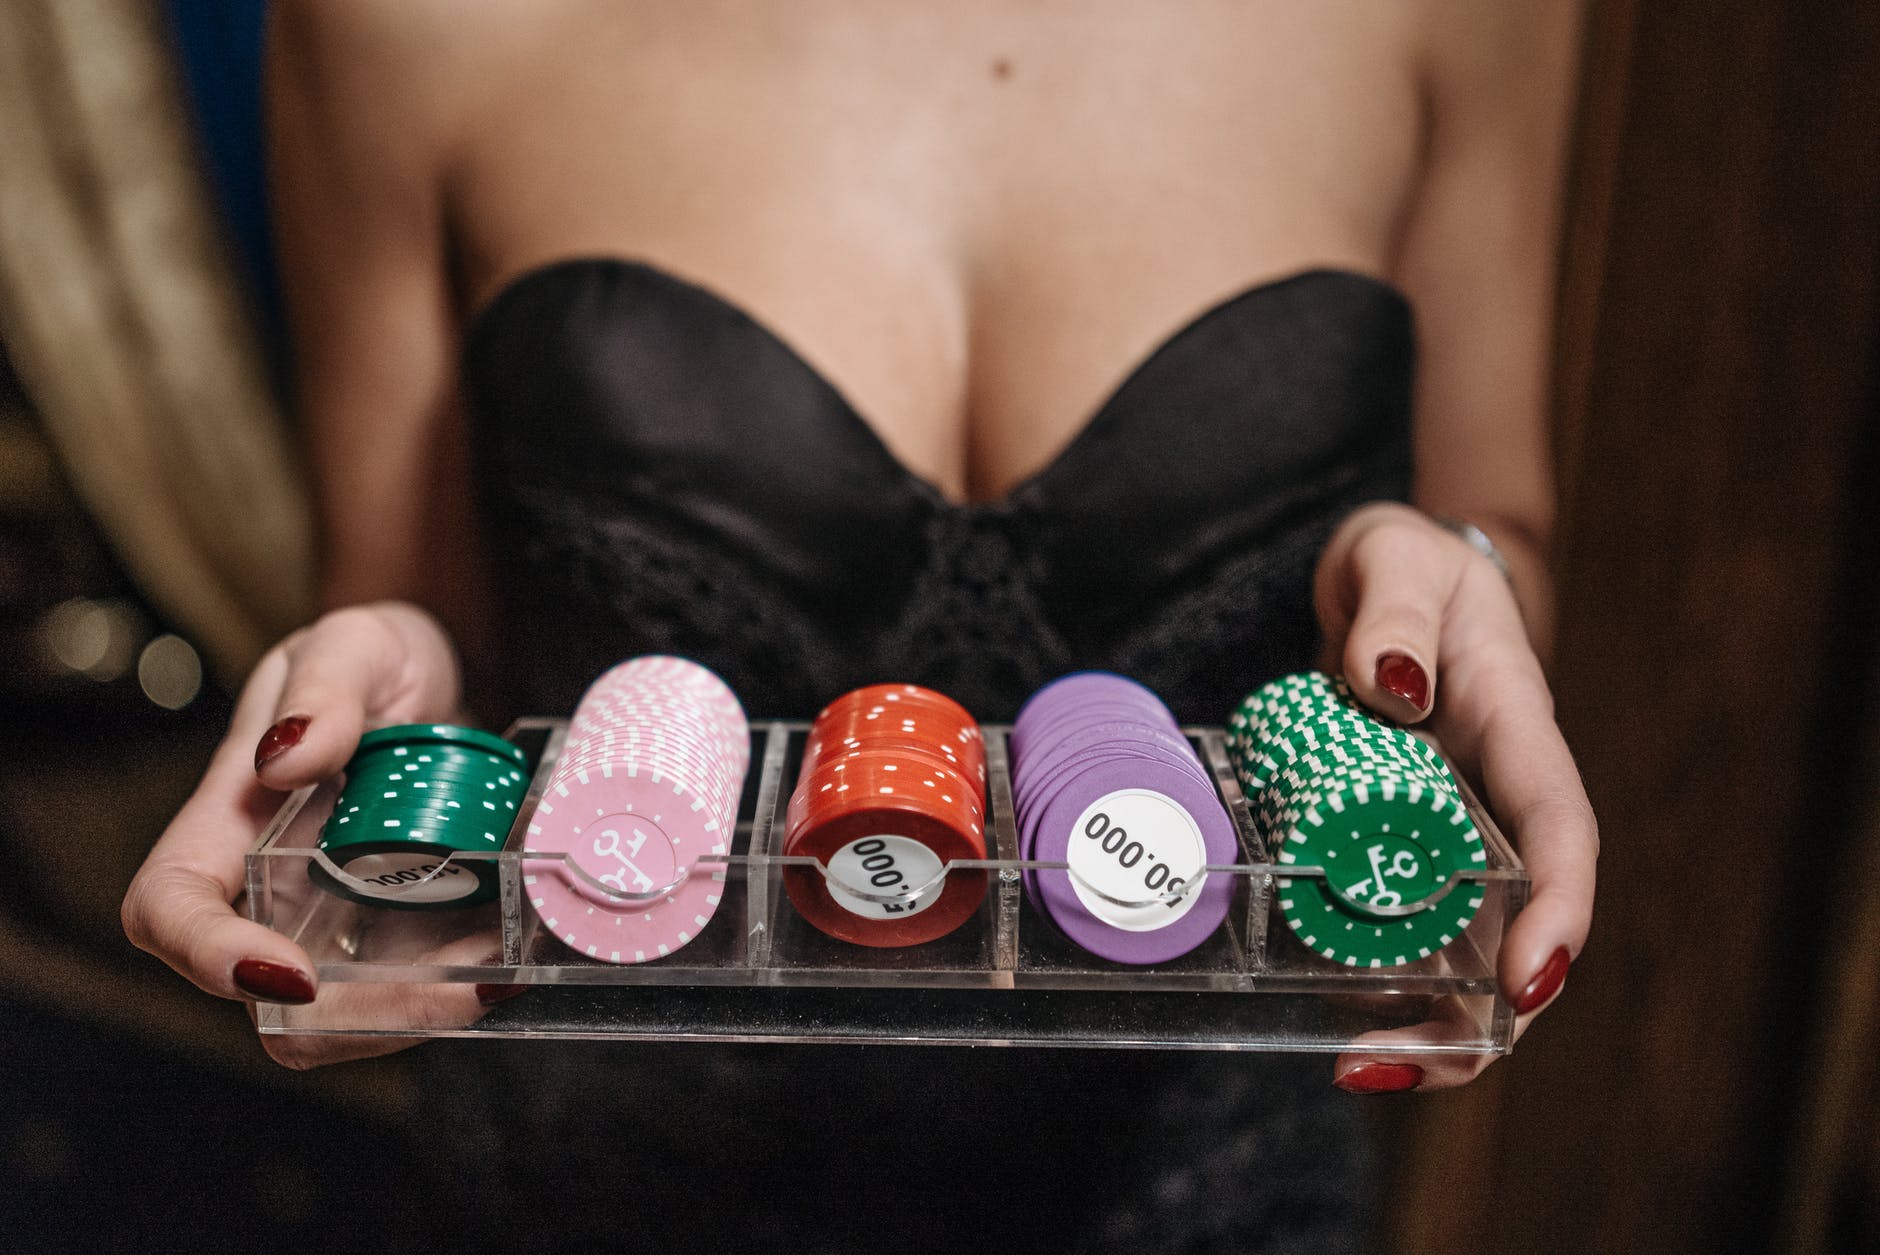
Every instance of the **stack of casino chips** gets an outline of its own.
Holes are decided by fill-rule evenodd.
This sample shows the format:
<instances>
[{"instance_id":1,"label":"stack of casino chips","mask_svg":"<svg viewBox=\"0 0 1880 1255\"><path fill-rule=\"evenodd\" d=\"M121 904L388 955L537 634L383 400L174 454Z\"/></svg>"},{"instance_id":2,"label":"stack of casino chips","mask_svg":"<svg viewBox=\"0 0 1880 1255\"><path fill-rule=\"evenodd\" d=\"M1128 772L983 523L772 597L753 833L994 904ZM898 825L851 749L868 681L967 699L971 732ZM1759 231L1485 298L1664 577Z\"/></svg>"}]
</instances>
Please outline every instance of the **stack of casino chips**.
<instances>
[{"instance_id":1,"label":"stack of casino chips","mask_svg":"<svg viewBox=\"0 0 1880 1255\"><path fill-rule=\"evenodd\" d=\"M1348 967L1396 967L1427 958L1461 935L1483 901L1480 882L1461 881L1442 895L1454 875L1486 866L1486 853L1451 772L1436 751L1406 730L1383 722L1362 708L1342 678L1306 671L1273 681L1250 695L1228 720L1228 747L1265 844L1280 864L1324 868L1324 876L1281 877L1276 881L1280 911L1302 943L1323 957Z\"/></svg>"},{"instance_id":2,"label":"stack of casino chips","mask_svg":"<svg viewBox=\"0 0 1880 1255\"><path fill-rule=\"evenodd\" d=\"M502 849L528 785L527 760L518 746L477 729L438 724L390 726L364 734L345 770L345 784L334 810L322 826L316 845L352 882L335 880L317 860L309 864L310 877L330 891L357 901L415 909L453 908L485 902L496 896L498 877L494 860L452 861L449 856L463 851L494 852Z\"/></svg>"},{"instance_id":3,"label":"stack of casino chips","mask_svg":"<svg viewBox=\"0 0 1880 1255\"><path fill-rule=\"evenodd\" d=\"M1026 702L1010 732L1014 795L1022 858L1069 864L1069 870L1029 869L1023 879L1030 901L1072 941L1099 957L1133 965L1165 962L1194 950L1223 924L1232 898L1233 877L1220 873L1194 884L1205 866L1237 863L1238 837L1214 785L1175 719L1154 693L1132 680L1108 673L1086 672L1063 677L1039 690Z\"/></svg>"},{"instance_id":4,"label":"stack of casino chips","mask_svg":"<svg viewBox=\"0 0 1880 1255\"><path fill-rule=\"evenodd\" d=\"M590 685L571 718L566 741L528 829L523 869L525 894L549 932L582 955L611 963L635 963L658 959L685 946L703 931L723 899L728 855L750 755L749 728L739 701L722 679L695 662L672 656L643 656L617 665Z\"/></svg>"},{"instance_id":5,"label":"stack of casino chips","mask_svg":"<svg viewBox=\"0 0 1880 1255\"><path fill-rule=\"evenodd\" d=\"M986 859L986 770L983 737L976 721L964 708L937 692L909 684L881 684L858 689L839 698L817 716L808 734L800 774L788 806L781 853L818 859L823 868L785 867L785 888L798 913L826 935L873 948L913 946L944 937L974 915L985 895L986 877L981 869L946 870L950 861Z\"/></svg>"}]
</instances>

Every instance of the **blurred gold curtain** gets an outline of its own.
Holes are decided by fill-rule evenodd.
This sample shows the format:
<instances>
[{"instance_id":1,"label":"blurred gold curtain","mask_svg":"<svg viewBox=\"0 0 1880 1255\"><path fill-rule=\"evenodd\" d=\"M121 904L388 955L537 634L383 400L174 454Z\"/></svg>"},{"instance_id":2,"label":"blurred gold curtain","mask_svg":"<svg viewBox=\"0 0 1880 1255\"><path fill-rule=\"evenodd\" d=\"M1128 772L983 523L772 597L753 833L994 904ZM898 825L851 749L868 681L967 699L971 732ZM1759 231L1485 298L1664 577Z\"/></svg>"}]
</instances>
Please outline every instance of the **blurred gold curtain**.
<instances>
[{"instance_id":1,"label":"blurred gold curtain","mask_svg":"<svg viewBox=\"0 0 1880 1255\"><path fill-rule=\"evenodd\" d=\"M7 0L0 4L0 334L78 490L134 578L158 607L206 649L224 680L241 676L270 641L304 619L312 604L311 526L305 477L269 383L256 331L214 215L159 7L139 0Z\"/></svg>"}]
</instances>

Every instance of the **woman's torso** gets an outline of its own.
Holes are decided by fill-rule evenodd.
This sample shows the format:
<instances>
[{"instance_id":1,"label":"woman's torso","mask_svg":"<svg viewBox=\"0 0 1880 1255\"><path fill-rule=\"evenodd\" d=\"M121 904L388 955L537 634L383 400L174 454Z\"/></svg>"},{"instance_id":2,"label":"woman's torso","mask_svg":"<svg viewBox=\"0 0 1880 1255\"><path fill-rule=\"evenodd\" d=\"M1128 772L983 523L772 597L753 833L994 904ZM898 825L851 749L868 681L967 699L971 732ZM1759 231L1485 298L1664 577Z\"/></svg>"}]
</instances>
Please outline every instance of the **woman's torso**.
<instances>
[{"instance_id":1,"label":"woman's torso","mask_svg":"<svg viewBox=\"0 0 1880 1255\"><path fill-rule=\"evenodd\" d=\"M1422 143L1416 5L1400 3L969 3L763 3L447 5L428 89L452 91L442 169L460 309L467 316L542 263L578 256L637 258L710 287L762 321L839 390L907 468L953 499L994 499L1051 461L1136 363L1199 311L1253 283L1322 265L1388 278Z\"/></svg>"},{"instance_id":2,"label":"woman's torso","mask_svg":"<svg viewBox=\"0 0 1880 1255\"><path fill-rule=\"evenodd\" d=\"M1420 114L1408 5L537 6L518 18L480 11L439 58L480 91L456 114L444 172L481 481L507 624L522 635L576 634L524 684L520 700L559 709L611 652L673 648L725 669L760 712L803 713L841 687L894 674L948 687L990 717L1008 717L1028 688L1071 666L1112 665L1156 682L1184 718L1217 719L1236 686L1311 658L1310 563L1336 518L1361 501L1408 490L1409 310L1389 280L1395 230L1415 172Z\"/></svg>"},{"instance_id":3,"label":"woman's torso","mask_svg":"<svg viewBox=\"0 0 1880 1255\"><path fill-rule=\"evenodd\" d=\"M665 647L717 666L759 716L807 715L848 683L893 677L940 685L988 718L1008 717L1031 686L1070 666L1111 665L1141 676L1187 718L1218 720L1228 693L1313 655L1309 568L1331 525L1357 501L1408 489L1409 311L1388 281L1422 142L1412 5L1364 4L905 3L444 5L429 83L453 93L442 178L481 488L526 707L565 711L584 680L624 654ZM895 1239L910 1249L953 1249L971 1222L1038 1248L1135 1249L1244 1249L1262 1240L1342 1250L1364 1215L1353 1123L1310 1062L1091 1053L706 1050L477 1051L429 1051L439 1094L456 1093L518 1181L491 1185L537 1193L599 1162L662 1183L662 1212L708 1198L732 1231L801 1232L805 1249L866 1244L855 1197L893 1197L892 1214L930 1220ZM875 1118L903 1090L920 1098L905 1124ZM718 1142L666 1145L702 1118ZM700 1165L721 1162L735 1145L727 1190Z\"/></svg>"}]
</instances>

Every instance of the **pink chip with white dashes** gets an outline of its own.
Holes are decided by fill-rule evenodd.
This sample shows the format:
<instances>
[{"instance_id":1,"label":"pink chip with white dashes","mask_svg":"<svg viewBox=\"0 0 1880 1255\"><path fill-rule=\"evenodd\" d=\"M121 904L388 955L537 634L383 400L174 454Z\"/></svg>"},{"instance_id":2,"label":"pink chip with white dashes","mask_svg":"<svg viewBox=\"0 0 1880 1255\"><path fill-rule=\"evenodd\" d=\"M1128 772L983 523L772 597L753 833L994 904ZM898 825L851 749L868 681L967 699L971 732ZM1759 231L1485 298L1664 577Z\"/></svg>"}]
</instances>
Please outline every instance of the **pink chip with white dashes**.
<instances>
[{"instance_id":1,"label":"pink chip with white dashes","mask_svg":"<svg viewBox=\"0 0 1880 1255\"><path fill-rule=\"evenodd\" d=\"M726 876L723 856L728 855L749 760L749 724L734 693L710 670L685 658L657 655L630 659L596 679L576 708L561 755L528 829L523 866L524 893L549 932L578 953L609 963L635 963L658 959L687 945L707 926L723 898Z\"/></svg>"}]
</instances>

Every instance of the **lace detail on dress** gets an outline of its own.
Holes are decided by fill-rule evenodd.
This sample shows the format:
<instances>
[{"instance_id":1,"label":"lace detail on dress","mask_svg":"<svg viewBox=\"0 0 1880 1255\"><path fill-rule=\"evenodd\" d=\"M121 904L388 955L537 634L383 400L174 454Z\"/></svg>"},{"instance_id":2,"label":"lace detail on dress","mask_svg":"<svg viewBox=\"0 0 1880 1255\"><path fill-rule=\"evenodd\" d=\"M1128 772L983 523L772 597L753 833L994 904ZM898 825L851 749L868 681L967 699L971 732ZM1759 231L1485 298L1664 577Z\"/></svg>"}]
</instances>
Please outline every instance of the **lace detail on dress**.
<instances>
[{"instance_id":1,"label":"lace detail on dress","mask_svg":"<svg viewBox=\"0 0 1880 1255\"><path fill-rule=\"evenodd\" d=\"M1184 723L1221 724L1244 694L1269 678L1314 665L1322 642L1311 600L1312 573L1321 550L1340 518L1317 518L1225 563L1205 580L1142 615L1133 629L1120 636L1106 653L1110 666L1126 675L1155 677L1155 690Z\"/></svg>"},{"instance_id":2,"label":"lace detail on dress","mask_svg":"<svg viewBox=\"0 0 1880 1255\"><path fill-rule=\"evenodd\" d=\"M845 684L812 617L788 593L755 577L748 567L715 560L717 546L660 524L597 507L589 495L511 485L493 510L496 553L503 585L512 598L511 623L521 652L533 660L521 677L523 710L554 712L570 711L589 682L623 658L642 653L676 653L695 658L733 681L746 710L761 716L814 711Z\"/></svg>"},{"instance_id":3,"label":"lace detail on dress","mask_svg":"<svg viewBox=\"0 0 1880 1255\"><path fill-rule=\"evenodd\" d=\"M1016 713L1013 694L1026 694L1073 666L1072 654L1041 602L1038 589L1042 573L1037 548L1023 541L1031 525L1022 507L1002 502L994 506L940 509L927 522L925 562L914 578L898 620L881 637L874 652L885 669L884 678L910 676L950 694L983 720L1008 720Z\"/></svg>"}]
</instances>

